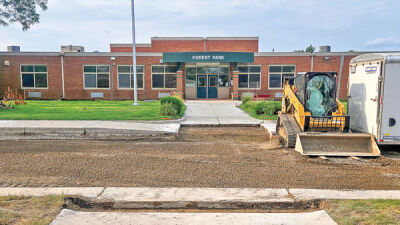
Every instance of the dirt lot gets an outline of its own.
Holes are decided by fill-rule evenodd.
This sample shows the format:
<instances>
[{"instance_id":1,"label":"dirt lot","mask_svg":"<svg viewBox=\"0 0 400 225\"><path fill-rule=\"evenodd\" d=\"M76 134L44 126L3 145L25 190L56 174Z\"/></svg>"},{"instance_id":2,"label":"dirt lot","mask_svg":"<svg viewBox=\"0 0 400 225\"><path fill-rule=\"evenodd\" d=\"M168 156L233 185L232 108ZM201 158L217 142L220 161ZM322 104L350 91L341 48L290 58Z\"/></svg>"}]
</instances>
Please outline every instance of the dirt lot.
<instances>
[{"instance_id":1,"label":"dirt lot","mask_svg":"<svg viewBox=\"0 0 400 225\"><path fill-rule=\"evenodd\" d=\"M383 157L372 159L329 158L329 160L301 156L293 150L281 148L277 140L267 142L263 131L259 128L183 128L179 141L175 142L93 141L0 141L0 186L22 187L81 186L142 186L165 187L245 187L268 188L324 188L347 189L400 189L400 161Z\"/></svg>"}]
</instances>

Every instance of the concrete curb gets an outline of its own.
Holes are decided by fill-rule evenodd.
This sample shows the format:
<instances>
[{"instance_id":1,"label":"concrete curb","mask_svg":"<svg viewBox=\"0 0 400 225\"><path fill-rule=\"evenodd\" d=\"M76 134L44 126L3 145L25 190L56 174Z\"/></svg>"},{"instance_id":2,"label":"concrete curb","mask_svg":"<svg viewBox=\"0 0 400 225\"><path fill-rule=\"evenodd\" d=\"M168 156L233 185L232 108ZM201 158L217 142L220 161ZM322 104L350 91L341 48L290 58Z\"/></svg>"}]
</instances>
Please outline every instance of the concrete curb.
<instances>
[{"instance_id":1,"label":"concrete curb","mask_svg":"<svg viewBox=\"0 0 400 225\"><path fill-rule=\"evenodd\" d=\"M0 188L0 196L35 196L58 195L69 195L80 196L90 198L96 198L103 192L105 188L101 187L57 187L53 188Z\"/></svg>"},{"instance_id":2,"label":"concrete curb","mask_svg":"<svg viewBox=\"0 0 400 225\"><path fill-rule=\"evenodd\" d=\"M183 123L182 122L181 127L260 127L260 123L223 123L187 123Z\"/></svg>"},{"instance_id":3,"label":"concrete curb","mask_svg":"<svg viewBox=\"0 0 400 225\"><path fill-rule=\"evenodd\" d=\"M175 140L179 134L180 125L178 122L172 123L142 123L132 122L110 121L51 121L47 120L43 121L8 121L0 120L0 140L11 139L15 140L24 139L43 139L47 140L66 139L111 139L116 140L121 139L142 140L140 139L153 140Z\"/></svg>"},{"instance_id":4,"label":"concrete curb","mask_svg":"<svg viewBox=\"0 0 400 225\"><path fill-rule=\"evenodd\" d=\"M63 188L0 188L0 196L14 195L23 196L40 196L62 194L78 198L82 197L92 205L117 209L160 209L183 208L222 209L257 208L279 208L310 207L314 201L329 199L351 200L360 199L383 199L400 200L400 190L334 190L312 189L279 189L237 188L140 188L96 187L92 188L84 187L67 187Z\"/></svg>"}]
</instances>

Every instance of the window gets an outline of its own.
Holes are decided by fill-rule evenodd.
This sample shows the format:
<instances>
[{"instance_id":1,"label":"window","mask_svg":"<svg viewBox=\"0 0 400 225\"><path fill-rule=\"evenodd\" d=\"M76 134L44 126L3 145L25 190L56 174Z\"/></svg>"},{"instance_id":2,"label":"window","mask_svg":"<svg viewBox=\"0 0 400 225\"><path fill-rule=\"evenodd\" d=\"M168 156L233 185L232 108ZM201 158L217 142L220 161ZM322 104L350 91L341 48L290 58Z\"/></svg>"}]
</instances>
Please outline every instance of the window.
<instances>
[{"instance_id":1,"label":"window","mask_svg":"<svg viewBox=\"0 0 400 225\"><path fill-rule=\"evenodd\" d=\"M21 78L22 88L47 88L48 86L47 77L48 75L47 70L47 66L45 65L21 65L20 69L21 73Z\"/></svg>"},{"instance_id":2,"label":"window","mask_svg":"<svg viewBox=\"0 0 400 225\"><path fill-rule=\"evenodd\" d=\"M156 88L175 89L177 86L177 77L176 79L177 66L175 65L156 65L152 66L152 88Z\"/></svg>"},{"instance_id":3,"label":"window","mask_svg":"<svg viewBox=\"0 0 400 225\"><path fill-rule=\"evenodd\" d=\"M186 87L196 87L196 75L186 75L186 81L185 83Z\"/></svg>"},{"instance_id":4,"label":"window","mask_svg":"<svg viewBox=\"0 0 400 225\"><path fill-rule=\"evenodd\" d=\"M110 87L109 82L109 78L110 70L109 66L97 65L89 65L85 66L84 67L84 88L89 88L87 89L94 88L108 88Z\"/></svg>"},{"instance_id":5,"label":"window","mask_svg":"<svg viewBox=\"0 0 400 225\"><path fill-rule=\"evenodd\" d=\"M229 79L229 76L227 75L219 75L219 79L218 82L220 87L229 87L229 81L228 83Z\"/></svg>"},{"instance_id":6,"label":"window","mask_svg":"<svg viewBox=\"0 0 400 225\"><path fill-rule=\"evenodd\" d=\"M295 69L296 71L295 65L273 65L269 66L269 88L272 89L279 89L283 88L284 83L285 79L289 78L293 78L295 75Z\"/></svg>"},{"instance_id":7,"label":"window","mask_svg":"<svg viewBox=\"0 0 400 225\"><path fill-rule=\"evenodd\" d=\"M187 67L185 68L186 72L186 78L185 85L186 87L190 87L195 88L196 86L196 73L197 75L196 67Z\"/></svg>"},{"instance_id":8,"label":"window","mask_svg":"<svg viewBox=\"0 0 400 225\"><path fill-rule=\"evenodd\" d=\"M118 88L121 89L133 89L134 87L133 67L134 66L125 65L123 66L118 66ZM139 89L143 89L144 85L143 79L144 77L144 73L143 66L141 65L137 65L136 69L137 73L137 88Z\"/></svg>"},{"instance_id":9,"label":"window","mask_svg":"<svg viewBox=\"0 0 400 225\"><path fill-rule=\"evenodd\" d=\"M196 75L218 75L217 86L222 87L229 87L229 75L230 71L228 66L208 67L207 67L186 66L186 87L196 87Z\"/></svg>"},{"instance_id":10,"label":"window","mask_svg":"<svg viewBox=\"0 0 400 225\"><path fill-rule=\"evenodd\" d=\"M239 88L245 89L252 88L258 89L261 88L261 66L257 65L248 65L244 66L238 66L239 74Z\"/></svg>"}]
</instances>

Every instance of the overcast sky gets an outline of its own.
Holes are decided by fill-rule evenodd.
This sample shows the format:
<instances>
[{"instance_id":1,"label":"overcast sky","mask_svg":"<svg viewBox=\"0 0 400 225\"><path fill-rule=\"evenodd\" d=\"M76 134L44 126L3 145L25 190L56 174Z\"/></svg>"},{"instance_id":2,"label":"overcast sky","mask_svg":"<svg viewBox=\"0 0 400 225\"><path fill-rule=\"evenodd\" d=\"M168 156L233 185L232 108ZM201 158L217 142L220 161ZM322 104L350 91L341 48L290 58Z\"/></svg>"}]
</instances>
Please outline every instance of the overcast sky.
<instances>
[{"instance_id":1,"label":"overcast sky","mask_svg":"<svg viewBox=\"0 0 400 225\"><path fill-rule=\"evenodd\" d=\"M341 51L356 50L360 51L379 50L400 50L400 0L395 0L136 0L136 25L137 43L150 43L150 38L154 36L194 36L198 37L215 36L260 36L260 51L292 51L298 49L303 49L310 44L317 46L322 45L332 45L332 51ZM131 43L130 6L130 0L49 0L48 10L41 13L41 21L25 33L19 24L14 24L8 27L0 27L0 51L5 51L7 45L20 45L22 51L59 51L60 45L71 44L85 46L85 51L109 51L109 43Z\"/></svg>"}]
</instances>

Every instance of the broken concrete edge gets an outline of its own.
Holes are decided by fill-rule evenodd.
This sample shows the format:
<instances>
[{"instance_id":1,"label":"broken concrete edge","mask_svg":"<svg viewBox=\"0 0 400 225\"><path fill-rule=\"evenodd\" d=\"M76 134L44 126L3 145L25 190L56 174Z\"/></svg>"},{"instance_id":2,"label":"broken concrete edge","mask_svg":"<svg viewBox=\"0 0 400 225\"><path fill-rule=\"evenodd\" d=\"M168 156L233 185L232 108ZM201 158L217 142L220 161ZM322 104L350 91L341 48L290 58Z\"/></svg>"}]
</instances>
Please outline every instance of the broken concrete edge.
<instances>
[{"instance_id":1,"label":"broken concrete edge","mask_svg":"<svg viewBox=\"0 0 400 225\"><path fill-rule=\"evenodd\" d=\"M240 201L245 202L275 202L288 202L288 197L295 201L319 199L321 200L330 199L346 200L349 199L387 199L400 200L400 190L342 190L320 189L276 189L244 188L133 188L103 187L52 187L48 188L8 187L0 188L0 196L35 196L58 195L80 196L96 200L113 201L116 199L124 199L128 193L135 193L146 192L149 197L149 202L157 201L157 197L156 193L165 192L170 192L182 189L188 190L185 197L180 199L180 201L189 202L193 202L190 198L194 195L200 196L208 191L238 193L248 193L252 192L256 193L262 191L270 195L266 198L267 195L260 195L260 198L254 198L254 196L248 199L242 194L240 198L235 197L231 198L214 196L207 196L206 200L200 199L200 202L213 202L217 201L224 202ZM164 199L158 202L174 202L176 198L168 200ZM126 190L127 194L121 194L120 189ZM123 203L136 202L134 201L124 201L119 201ZM115 194L116 198L111 197ZM282 190L286 190L283 194ZM145 202L145 200L141 201L139 202ZM212 198L216 199L215 201Z\"/></svg>"},{"instance_id":2,"label":"broken concrete edge","mask_svg":"<svg viewBox=\"0 0 400 225\"><path fill-rule=\"evenodd\" d=\"M271 141L273 136L274 136L274 133L271 132L266 125L267 124L263 124L263 123L259 125L264 129L265 132L266 130L268 140Z\"/></svg>"},{"instance_id":3,"label":"broken concrete edge","mask_svg":"<svg viewBox=\"0 0 400 225\"><path fill-rule=\"evenodd\" d=\"M33 140L53 140L78 139L109 140L121 139L138 140L148 140L149 138L152 140L173 140L177 139L180 128L180 123L168 123L173 126L170 128L164 128L157 130L146 129L144 130L136 129L102 128L71 128L67 127L61 128L35 127L22 127L18 128L14 127L6 127L0 128L0 140L22 140L26 139Z\"/></svg>"},{"instance_id":4,"label":"broken concrete edge","mask_svg":"<svg viewBox=\"0 0 400 225\"><path fill-rule=\"evenodd\" d=\"M200 123L183 123L182 122L181 127L260 127L260 123L207 123L202 124Z\"/></svg>"},{"instance_id":5,"label":"broken concrete edge","mask_svg":"<svg viewBox=\"0 0 400 225\"><path fill-rule=\"evenodd\" d=\"M278 201L280 200L272 201L242 201L238 200L222 201L184 201L180 200L172 201L125 201L103 200L98 200L91 198L75 196L66 197L66 208L107 209L268 209L266 210L278 209L282 210L287 209L315 209L320 206L321 200L287 201Z\"/></svg>"}]
</instances>

